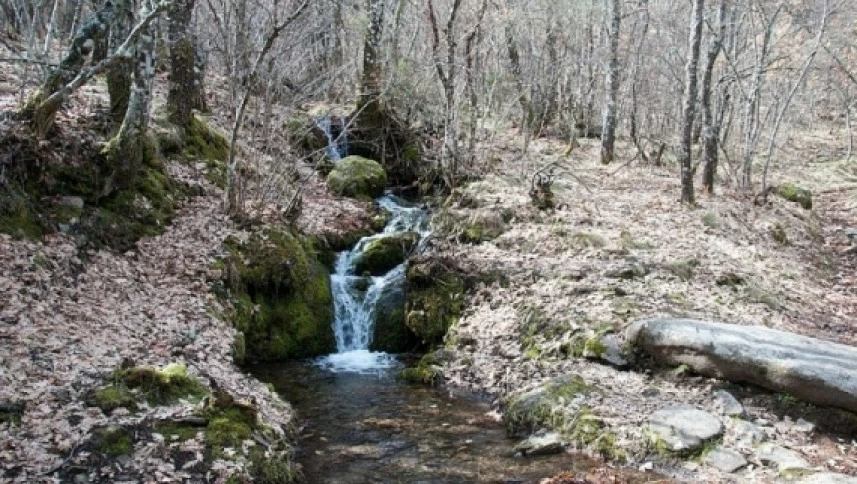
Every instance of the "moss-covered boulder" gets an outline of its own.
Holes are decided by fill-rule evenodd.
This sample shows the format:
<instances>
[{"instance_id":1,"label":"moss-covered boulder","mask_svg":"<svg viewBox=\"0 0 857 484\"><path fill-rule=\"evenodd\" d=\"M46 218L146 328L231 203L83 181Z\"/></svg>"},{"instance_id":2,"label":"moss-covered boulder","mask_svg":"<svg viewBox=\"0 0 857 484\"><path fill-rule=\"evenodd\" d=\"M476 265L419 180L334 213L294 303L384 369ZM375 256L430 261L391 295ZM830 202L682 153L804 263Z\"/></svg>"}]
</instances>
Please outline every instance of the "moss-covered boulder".
<instances>
[{"instance_id":1,"label":"moss-covered boulder","mask_svg":"<svg viewBox=\"0 0 857 484\"><path fill-rule=\"evenodd\" d=\"M357 198L375 198L383 195L387 182L387 176L384 169L378 162L358 156L348 156L337 163L327 177L328 185L333 192L339 195Z\"/></svg>"},{"instance_id":2,"label":"moss-covered boulder","mask_svg":"<svg viewBox=\"0 0 857 484\"><path fill-rule=\"evenodd\" d=\"M332 352L336 346L332 325L334 315L329 273L316 257L311 240L288 229L270 229L253 235L244 244L228 238L225 245L231 254L226 277L235 298L231 319L235 327L244 334L246 358L251 361L273 361L316 356Z\"/></svg>"},{"instance_id":3,"label":"moss-covered boulder","mask_svg":"<svg viewBox=\"0 0 857 484\"><path fill-rule=\"evenodd\" d=\"M774 190L778 196L788 201L796 203L803 208L808 210L812 209L812 193L809 189L802 188L792 183L786 183L776 187Z\"/></svg>"},{"instance_id":4,"label":"moss-covered boulder","mask_svg":"<svg viewBox=\"0 0 857 484\"><path fill-rule=\"evenodd\" d=\"M420 236L417 232L404 232L380 236L365 245L361 253L355 261L355 273L360 274L368 273L374 276L382 275L404 262L419 240Z\"/></svg>"},{"instance_id":5,"label":"moss-covered boulder","mask_svg":"<svg viewBox=\"0 0 857 484\"><path fill-rule=\"evenodd\" d=\"M514 393L506 398L503 403L504 413L504 421L507 432L511 437L533 432L540 428L547 428L569 434L573 433L577 412L568 406L577 397L592 392L593 388L577 375L568 374L549 380L541 386L529 391Z\"/></svg>"},{"instance_id":6,"label":"moss-covered boulder","mask_svg":"<svg viewBox=\"0 0 857 484\"><path fill-rule=\"evenodd\" d=\"M440 259L429 257L419 257L411 260L406 275L407 285L406 324L411 331L418 336L425 345L432 346L440 344L450 327L457 322L462 312L465 289L463 279L453 264Z\"/></svg>"},{"instance_id":7,"label":"moss-covered boulder","mask_svg":"<svg viewBox=\"0 0 857 484\"><path fill-rule=\"evenodd\" d=\"M373 334L369 349L373 351L382 351L390 353L401 353L413 350L421 342L405 324L405 310L406 294L404 280L400 281L393 281L382 289L375 306Z\"/></svg>"}]
</instances>

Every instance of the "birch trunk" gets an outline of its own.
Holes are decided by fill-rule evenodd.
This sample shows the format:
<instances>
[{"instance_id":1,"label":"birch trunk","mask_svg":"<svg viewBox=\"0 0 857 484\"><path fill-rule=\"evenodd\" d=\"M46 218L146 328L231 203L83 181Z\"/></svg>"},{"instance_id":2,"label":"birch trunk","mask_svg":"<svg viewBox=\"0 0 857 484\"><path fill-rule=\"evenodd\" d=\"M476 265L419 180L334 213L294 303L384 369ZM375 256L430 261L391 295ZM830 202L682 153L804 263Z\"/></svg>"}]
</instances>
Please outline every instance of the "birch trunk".
<instances>
[{"instance_id":1,"label":"birch trunk","mask_svg":"<svg viewBox=\"0 0 857 484\"><path fill-rule=\"evenodd\" d=\"M693 204L695 200L693 181L694 176L691 155L691 147L697 95L697 73L700 54L700 48L702 32L704 0L694 0L693 11L691 22L692 30L689 42L689 50L686 64L685 81L685 87L680 134L680 143L678 152L679 162L681 169L681 203Z\"/></svg>"},{"instance_id":2,"label":"birch trunk","mask_svg":"<svg viewBox=\"0 0 857 484\"><path fill-rule=\"evenodd\" d=\"M621 23L621 9L619 0L610 0L610 9L611 19L609 33L609 56L606 74L606 95L603 118L603 127L601 147L601 162L606 165L614 160L616 126L617 122L617 103L619 87L619 39Z\"/></svg>"}]
</instances>

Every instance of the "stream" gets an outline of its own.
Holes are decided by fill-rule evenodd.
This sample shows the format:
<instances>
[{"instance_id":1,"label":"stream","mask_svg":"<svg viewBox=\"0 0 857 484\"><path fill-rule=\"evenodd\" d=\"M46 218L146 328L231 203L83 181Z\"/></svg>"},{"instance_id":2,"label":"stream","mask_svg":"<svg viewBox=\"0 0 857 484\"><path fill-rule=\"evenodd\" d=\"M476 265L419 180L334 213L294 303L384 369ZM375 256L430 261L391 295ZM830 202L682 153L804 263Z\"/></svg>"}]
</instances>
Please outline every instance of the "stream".
<instances>
[{"instance_id":1,"label":"stream","mask_svg":"<svg viewBox=\"0 0 857 484\"><path fill-rule=\"evenodd\" d=\"M308 481L314 483L447 483L480 482L517 483L531 482L591 463L576 456L564 453L552 456L526 458L512 455L514 441L507 438L503 426L489 413L491 409L487 403L471 395L456 394L453 390L409 385L395 377L403 365L400 356L370 351L375 307L384 292L392 288L404 289L406 262L379 276L368 278L355 273L355 261L366 245L381 237L404 232L417 232L423 242L429 234L427 211L421 207L388 195L375 201L391 215L382 233L363 238L350 250L338 254L331 281L335 310L334 330L337 343L337 353L309 361L254 366L250 371L260 380L270 383L297 410L301 432L297 459ZM344 153L341 136L331 135L329 121L319 121L318 127L325 130L334 162ZM423 249L420 241L415 250Z\"/></svg>"}]
</instances>

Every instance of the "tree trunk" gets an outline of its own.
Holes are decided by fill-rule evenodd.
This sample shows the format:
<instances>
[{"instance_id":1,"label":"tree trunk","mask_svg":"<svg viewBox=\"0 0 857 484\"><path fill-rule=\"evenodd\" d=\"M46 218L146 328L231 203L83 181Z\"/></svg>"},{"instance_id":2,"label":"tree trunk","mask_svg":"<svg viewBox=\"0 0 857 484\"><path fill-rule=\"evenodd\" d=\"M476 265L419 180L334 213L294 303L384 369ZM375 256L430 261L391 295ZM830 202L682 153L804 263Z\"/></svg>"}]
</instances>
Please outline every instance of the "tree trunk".
<instances>
[{"instance_id":1,"label":"tree trunk","mask_svg":"<svg viewBox=\"0 0 857 484\"><path fill-rule=\"evenodd\" d=\"M150 152L146 138L152 94L151 89L155 71L155 39L156 25L149 24L137 39L134 63L133 81L126 113L118 133L104 149L108 165L112 171L105 193L130 188L134 184L137 173L144 160L145 154ZM145 13L153 7L149 4L141 8Z\"/></svg>"},{"instance_id":2,"label":"tree trunk","mask_svg":"<svg viewBox=\"0 0 857 484\"><path fill-rule=\"evenodd\" d=\"M617 119L617 103L619 87L619 62L618 55L621 18L620 0L610 0L611 20L609 34L609 58L606 76L606 95L602 126L601 161L604 165L611 163L614 158L614 150Z\"/></svg>"},{"instance_id":3,"label":"tree trunk","mask_svg":"<svg viewBox=\"0 0 857 484\"><path fill-rule=\"evenodd\" d=\"M174 124L183 129L188 128L193 115L192 111L198 96L195 92L196 88L194 71L195 67L195 50L190 28L194 5L194 0L174 0L168 12L169 19L168 32L169 37L170 67L168 99L168 118Z\"/></svg>"},{"instance_id":4,"label":"tree trunk","mask_svg":"<svg viewBox=\"0 0 857 484\"><path fill-rule=\"evenodd\" d=\"M127 111L133 77L134 63L133 59L122 59L108 69L106 75L110 104L110 119L114 126L120 126ZM133 23L133 6L131 1L121 0L116 3L116 12L114 16L114 22L111 27L109 47L114 49L126 39Z\"/></svg>"},{"instance_id":5,"label":"tree trunk","mask_svg":"<svg viewBox=\"0 0 857 484\"><path fill-rule=\"evenodd\" d=\"M361 76L359 101L358 108L371 113L376 113L380 112L379 103L383 73L383 67L380 57L384 15L384 0L367 0L367 9L369 21L364 39L363 68Z\"/></svg>"},{"instance_id":6,"label":"tree trunk","mask_svg":"<svg viewBox=\"0 0 857 484\"><path fill-rule=\"evenodd\" d=\"M685 79L685 87L680 134L680 143L678 152L679 162L681 169L681 202L691 204L695 201L693 182L693 170L691 156L691 147L697 95L697 74L701 42L704 7L704 0L694 0L693 11L691 22L692 31L689 42L689 49L686 66Z\"/></svg>"},{"instance_id":7,"label":"tree trunk","mask_svg":"<svg viewBox=\"0 0 857 484\"><path fill-rule=\"evenodd\" d=\"M31 121L35 132L38 137L44 137L52 127L55 116L62 104L62 98L56 102L46 103L47 100L73 80L82 69L93 48L104 36L111 24L115 13L114 2L106 1L88 20L77 32L73 38L68 52L59 65L48 77L40 88L32 94L19 114L22 119L27 119Z\"/></svg>"},{"instance_id":8,"label":"tree trunk","mask_svg":"<svg viewBox=\"0 0 857 484\"><path fill-rule=\"evenodd\" d=\"M702 132L704 146L703 153L703 160L704 166L702 180L702 193L714 194L714 180L716 175L718 162L718 149L720 129L719 123L712 114L711 102L712 76L714 65L722 47L726 32L726 0L720 0L718 12L718 30L710 43L706 56L701 89L701 104L703 117Z\"/></svg>"}]
</instances>

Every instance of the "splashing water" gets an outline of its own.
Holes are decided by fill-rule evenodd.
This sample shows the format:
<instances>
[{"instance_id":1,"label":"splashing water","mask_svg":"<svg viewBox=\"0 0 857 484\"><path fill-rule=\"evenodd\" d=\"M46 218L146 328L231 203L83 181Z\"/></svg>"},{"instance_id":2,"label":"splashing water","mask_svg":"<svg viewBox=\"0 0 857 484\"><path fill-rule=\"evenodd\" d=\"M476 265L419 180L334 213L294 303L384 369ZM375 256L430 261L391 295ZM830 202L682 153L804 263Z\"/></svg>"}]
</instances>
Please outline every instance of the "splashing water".
<instances>
[{"instance_id":1,"label":"splashing water","mask_svg":"<svg viewBox=\"0 0 857 484\"><path fill-rule=\"evenodd\" d=\"M379 205L392 214L382 233L363 238L350 250L338 254L331 282L335 312L334 329L337 345L337 353L316 360L317 365L335 372L371 372L394 367L398 364L393 356L386 353L369 351L373 332L375 311L380 298L390 286L402 287L405 283L406 263L402 263L382 276L370 277L368 287L363 290L359 287L366 279L355 273L355 265L358 257L370 242L400 232L416 232L421 235L421 245L429 233L426 211L420 207L407 205L403 200L388 195L376 200Z\"/></svg>"},{"instance_id":2,"label":"splashing water","mask_svg":"<svg viewBox=\"0 0 857 484\"><path fill-rule=\"evenodd\" d=\"M340 161L343 157L348 156L348 142L346 132L340 122L335 124L333 118L329 116L325 116L316 120L315 124L325 135L327 140L327 144L326 148L327 156L331 161L336 162Z\"/></svg>"}]
</instances>

